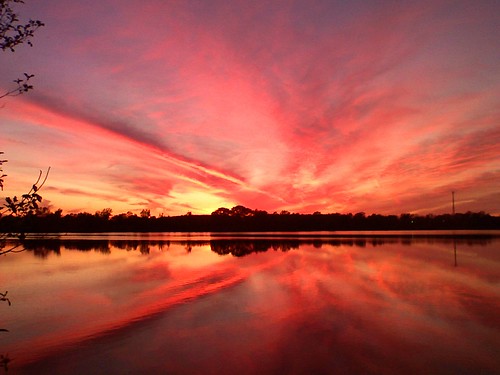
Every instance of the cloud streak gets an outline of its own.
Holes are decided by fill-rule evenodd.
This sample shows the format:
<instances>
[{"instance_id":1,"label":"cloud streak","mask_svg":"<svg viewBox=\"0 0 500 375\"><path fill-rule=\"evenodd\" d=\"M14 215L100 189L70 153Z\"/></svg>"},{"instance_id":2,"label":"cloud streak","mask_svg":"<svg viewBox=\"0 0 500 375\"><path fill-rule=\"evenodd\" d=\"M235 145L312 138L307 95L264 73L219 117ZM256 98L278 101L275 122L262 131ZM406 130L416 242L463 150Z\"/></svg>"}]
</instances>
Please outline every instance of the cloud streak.
<instances>
[{"instance_id":1,"label":"cloud streak","mask_svg":"<svg viewBox=\"0 0 500 375\"><path fill-rule=\"evenodd\" d=\"M219 207L239 204L271 211L286 209L302 212L321 211L401 213L433 211L449 199L443 190L468 186L458 193L473 211L500 212L500 207L485 203L499 184L483 176L498 176L498 125L500 117L498 42L493 36L497 6L491 2L472 9L467 2L421 2L417 4L376 3L371 4L322 1L285 3L245 2L153 2L147 5L137 2L69 2L62 13L58 0L47 1L44 7L28 3L26 9L50 25L37 35L35 47L10 56L0 78L13 77L19 64L37 73L36 91L32 95L10 101L0 115L8 128L10 160L21 156L27 166L37 153L67 181L61 189L95 188L105 194L126 197L125 204L109 201L118 211L144 201L170 214L181 213L177 207L191 206L193 212L208 213ZM82 206L98 210L103 200L89 201ZM33 134L31 147L17 145ZM66 199L63 209L74 209L70 199ZM61 201L55 193L50 199L55 206ZM62 152L73 155L64 160ZM48 148L47 141L59 147Z\"/></svg>"}]
</instances>

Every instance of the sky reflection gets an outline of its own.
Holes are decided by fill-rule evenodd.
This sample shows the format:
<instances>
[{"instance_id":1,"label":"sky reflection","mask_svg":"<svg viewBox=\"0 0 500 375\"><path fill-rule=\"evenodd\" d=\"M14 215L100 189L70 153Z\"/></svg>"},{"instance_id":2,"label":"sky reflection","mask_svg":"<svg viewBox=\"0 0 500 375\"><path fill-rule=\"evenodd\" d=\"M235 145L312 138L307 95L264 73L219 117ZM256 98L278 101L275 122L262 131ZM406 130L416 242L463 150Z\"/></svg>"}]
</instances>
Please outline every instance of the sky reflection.
<instances>
[{"instance_id":1,"label":"sky reflection","mask_svg":"<svg viewBox=\"0 0 500 375\"><path fill-rule=\"evenodd\" d=\"M0 264L0 285L9 291L13 306L1 306L2 324L11 332L0 335L0 353L10 353L14 373L63 373L68 372L119 373L126 369L132 373L293 373L363 372L370 373L493 373L500 368L495 352L500 343L500 321L496 313L500 307L498 238L481 244L461 243L457 246L458 262L455 266L453 241L424 241L408 244L398 241L361 246L303 243L287 251L258 251L242 257L217 254L209 244L188 247L175 241L167 247L150 246L149 253L121 250L111 245L109 253L68 250L62 246L59 256L52 253L44 259L27 252L3 258Z\"/></svg>"}]
</instances>

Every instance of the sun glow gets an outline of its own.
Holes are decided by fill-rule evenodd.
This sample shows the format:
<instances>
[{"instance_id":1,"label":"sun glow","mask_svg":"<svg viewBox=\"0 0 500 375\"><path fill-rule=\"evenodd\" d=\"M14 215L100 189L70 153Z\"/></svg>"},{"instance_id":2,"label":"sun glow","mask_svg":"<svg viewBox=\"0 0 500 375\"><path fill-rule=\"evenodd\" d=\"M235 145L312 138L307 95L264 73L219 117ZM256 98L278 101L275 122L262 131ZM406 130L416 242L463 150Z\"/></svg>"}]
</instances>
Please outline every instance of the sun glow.
<instances>
[{"instance_id":1,"label":"sun glow","mask_svg":"<svg viewBox=\"0 0 500 375\"><path fill-rule=\"evenodd\" d=\"M35 73L33 92L4 101L0 115L7 172L6 196L26 190L40 169L52 168L43 196L45 205L68 212L91 211L111 207L115 213L148 209L164 214L207 213L221 206L231 207L237 204L269 211L291 210L303 213L322 211L394 213L447 211L448 191L459 191L463 211L498 213L500 170L498 155L500 107L495 33L497 4L486 4L472 9L463 2L443 12L443 4L417 4L401 6L308 3L307 10L298 3L276 8L258 1L249 4L238 1L214 5L211 10L182 3L162 3L146 6L132 2L118 6L113 14L108 12L109 1L91 1L84 4L68 3L64 10L54 3L28 2L22 11L47 23L34 38L34 48L21 48L14 54L3 54L0 85L8 85L21 69Z\"/></svg>"}]
</instances>

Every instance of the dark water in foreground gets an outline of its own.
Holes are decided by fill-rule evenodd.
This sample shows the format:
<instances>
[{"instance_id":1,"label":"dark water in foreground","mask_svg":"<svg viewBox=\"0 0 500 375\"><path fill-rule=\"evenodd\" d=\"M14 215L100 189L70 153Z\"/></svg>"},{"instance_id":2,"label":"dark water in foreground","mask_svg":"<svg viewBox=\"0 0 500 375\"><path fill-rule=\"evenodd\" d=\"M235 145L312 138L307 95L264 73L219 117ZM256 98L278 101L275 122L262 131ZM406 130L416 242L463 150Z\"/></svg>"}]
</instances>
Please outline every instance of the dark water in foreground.
<instances>
[{"instance_id":1,"label":"dark water in foreground","mask_svg":"<svg viewBox=\"0 0 500 375\"><path fill-rule=\"evenodd\" d=\"M198 234L152 235L122 235L67 236L65 240L34 243L29 251L0 257L0 292L8 291L12 306L0 301L0 327L10 331L0 333L0 354L10 359L7 374L400 374L500 374L500 237L427 238L366 236L362 237L313 235L292 237L282 234L264 237Z\"/></svg>"}]
</instances>

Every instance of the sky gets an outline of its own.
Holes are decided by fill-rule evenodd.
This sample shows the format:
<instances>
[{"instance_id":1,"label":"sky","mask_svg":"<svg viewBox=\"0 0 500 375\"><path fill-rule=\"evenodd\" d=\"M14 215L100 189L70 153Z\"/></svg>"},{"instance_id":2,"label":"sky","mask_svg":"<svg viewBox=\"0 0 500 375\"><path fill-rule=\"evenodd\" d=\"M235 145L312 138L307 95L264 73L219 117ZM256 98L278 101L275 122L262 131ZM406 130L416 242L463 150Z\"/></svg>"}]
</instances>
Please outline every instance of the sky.
<instances>
[{"instance_id":1,"label":"sky","mask_svg":"<svg viewBox=\"0 0 500 375\"><path fill-rule=\"evenodd\" d=\"M220 207L244 206L271 212L326 213L435 214L451 212L451 191L455 191L456 212L483 211L500 216L500 3L496 1L369 1L123 0L27 0L24 5L15 5L22 19L39 19L45 23L32 40L33 47L23 45L14 52L0 52L0 88L2 93L16 85L12 81L26 72L33 74L34 89L25 95L0 99L0 149L9 161L2 167L7 175L3 196L19 195L27 191L42 170L52 169L41 192L45 206L68 213L112 208L114 214L149 209L155 215L209 214Z\"/></svg>"}]
</instances>

